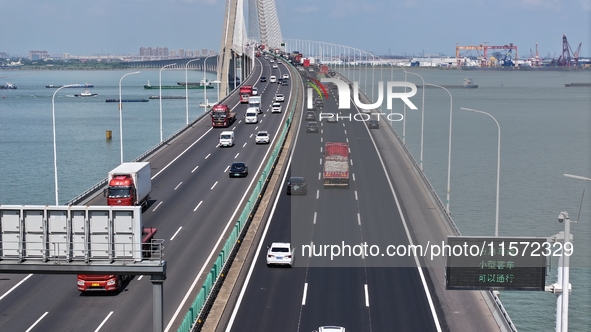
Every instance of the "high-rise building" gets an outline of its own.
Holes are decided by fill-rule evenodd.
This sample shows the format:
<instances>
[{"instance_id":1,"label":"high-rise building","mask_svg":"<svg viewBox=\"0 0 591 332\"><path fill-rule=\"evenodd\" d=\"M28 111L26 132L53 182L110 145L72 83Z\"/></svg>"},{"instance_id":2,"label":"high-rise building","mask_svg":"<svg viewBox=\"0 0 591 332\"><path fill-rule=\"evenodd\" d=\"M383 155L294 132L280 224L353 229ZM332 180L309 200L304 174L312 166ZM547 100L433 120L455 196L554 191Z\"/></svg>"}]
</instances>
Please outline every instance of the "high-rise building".
<instances>
[{"instance_id":1,"label":"high-rise building","mask_svg":"<svg viewBox=\"0 0 591 332\"><path fill-rule=\"evenodd\" d=\"M207 56L208 52L209 53L207 48L203 48L201 52L202 57L203 56Z\"/></svg>"}]
</instances>

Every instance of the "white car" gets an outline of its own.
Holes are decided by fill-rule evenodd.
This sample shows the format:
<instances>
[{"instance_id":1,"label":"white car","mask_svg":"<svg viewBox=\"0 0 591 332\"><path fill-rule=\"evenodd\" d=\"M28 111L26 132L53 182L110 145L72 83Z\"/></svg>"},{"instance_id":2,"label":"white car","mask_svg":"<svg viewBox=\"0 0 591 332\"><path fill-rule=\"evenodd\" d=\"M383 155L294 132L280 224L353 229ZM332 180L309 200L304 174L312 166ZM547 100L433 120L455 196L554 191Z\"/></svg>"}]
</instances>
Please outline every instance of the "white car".
<instances>
[{"instance_id":1,"label":"white car","mask_svg":"<svg viewBox=\"0 0 591 332\"><path fill-rule=\"evenodd\" d=\"M255 137L255 143L258 144L268 144L270 141L270 139L267 131L259 131Z\"/></svg>"},{"instance_id":2,"label":"white car","mask_svg":"<svg viewBox=\"0 0 591 332\"><path fill-rule=\"evenodd\" d=\"M270 62L273 63L275 62L274 59L271 59Z\"/></svg>"},{"instance_id":3,"label":"white car","mask_svg":"<svg viewBox=\"0 0 591 332\"><path fill-rule=\"evenodd\" d=\"M346 332L345 328L344 327L334 326L321 326L323 327L319 327L317 332Z\"/></svg>"},{"instance_id":4,"label":"white car","mask_svg":"<svg viewBox=\"0 0 591 332\"><path fill-rule=\"evenodd\" d=\"M285 99L283 94L276 94L275 97L275 102L284 102L284 98Z\"/></svg>"},{"instance_id":5,"label":"white car","mask_svg":"<svg viewBox=\"0 0 591 332\"><path fill-rule=\"evenodd\" d=\"M287 74L283 74L283 79L289 79L289 75Z\"/></svg>"},{"instance_id":6,"label":"white car","mask_svg":"<svg viewBox=\"0 0 591 332\"><path fill-rule=\"evenodd\" d=\"M277 81L277 80L276 76L270 76L270 80L269 78L270 83L276 83Z\"/></svg>"},{"instance_id":7,"label":"white car","mask_svg":"<svg viewBox=\"0 0 591 332\"><path fill-rule=\"evenodd\" d=\"M254 96L258 95L258 89L257 87L253 87L252 90L252 95Z\"/></svg>"},{"instance_id":8,"label":"white car","mask_svg":"<svg viewBox=\"0 0 591 332\"><path fill-rule=\"evenodd\" d=\"M258 110L255 108L248 108L245 114L245 123L251 123L255 124L258 123Z\"/></svg>"},{"instance_id":9,"label":"white car","mask_svg":"<svg viewBox=\"0 0 591 332\"><path fill-rule=\"evenodd\" d=\"M272 104L272 108L271 112L274 113L281 113L281 104L277 102L276 102Z\"/></svg>"},{"instance_id":10,"label":"white car","mask_svg":"<svg viewBox=\"0 0 591 332\"><path fill-rule=\"evenodd\" d=\"M292 267L294 260L294 249L290 243L278 242L274 242L268 248L266 262L268 266L273 265L287 265L290 267Z\"/></svg>"},{"instance_id":11,"label":"white car","mask_svg":"<svg viewBox=\"0 0 591 332\"><path fill-rule=\"evenodd\" d=\"M273 64L272 67L273 69L277 69L278 68L277 64Z\"/></svg>"}]
</instances>

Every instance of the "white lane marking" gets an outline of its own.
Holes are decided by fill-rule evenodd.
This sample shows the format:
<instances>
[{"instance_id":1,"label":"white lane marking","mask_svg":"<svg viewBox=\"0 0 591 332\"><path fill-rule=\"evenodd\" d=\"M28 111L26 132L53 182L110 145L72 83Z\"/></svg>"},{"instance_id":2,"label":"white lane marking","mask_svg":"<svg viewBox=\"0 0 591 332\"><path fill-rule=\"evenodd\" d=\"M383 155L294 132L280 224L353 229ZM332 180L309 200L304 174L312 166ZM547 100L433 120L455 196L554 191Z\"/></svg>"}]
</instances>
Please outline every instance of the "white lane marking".
<instances>
[{"instance_id":1,"label":"white lane marking","mask_svg":"<svg viewBox=\"0 0 591 332\"><path fill-rule=\"evenodd\" d=\"M259 123L262 123L263 121L264 120L260 120Z\"/></svg>"},{"instance_id":2,"label":"white lane marking","mask_svg":"<svg viewBox=\"0 0 591 332\"><path fill-rule=\"evenodd\" d=\"M344 133L347 134L347 132L348 131L344 130Z\"/></svg>"},{"instance_id":3,"label":"white lane marking","mask_svg":"<svg viewBox=\"0 0 591 332\"><path fill-rule=\"evenodd\" d=\"M194 142L181 153L165 166L157 173L151 178L152 180L155 178L166 169L179 158L184 154L192 147L198 142L207 134L214 128L212 127L211 127L201 136Z\"/></svg>"},{"instance_id":4,"label":"white lane marking","mask_svg":"<svg viewBox=\"0 0 591 332\"><path fill-rule=\"evenodd\" d=\"M163 202L164 201L160 201L154 209L152 210L153 212L157 210L157 209Z\"/></svg>"},{"instance_id":5,"label":"white lane marking","mask_svg":"<svg viewBox=\"0 0 591 332\"><path fill-rule=\"evenodd\" d=\"M321 129L321 134L323 134L323 129Z\"/></svg>"},{"instance_id":6,"label":"white lane marking","mask_svg":"<svg viewBox=\"0 0 591 332\"><path fill-rule=\"evenodd\" d=\"M194 173L199 167L200 166L196 166L191 172L192 173Z\"/></svg>"},{"instance_id":7,"label":"white lane marking","mask_svg":"<svg viewBox=\"0 0 591 332\"><path fill-rule=\"evenodd\" d=\"M353 172L352 177L353 177L353 181L355 181L355 175Z\"/></svg>"},{"instance_id":8,"label":"white lane marking","mask_svg":"<svg viewBox=\"0 0 591 332\"><path fill-rule=\"evenodd\" d=\"M343 127L345 127L345 123L344 122L342 123Z\"/></svg>"},{"instance_id":9,"label":"white lane marking","mask_svg":"<svg viewBox=\"0 0 591 332\"><path fill-rule=\"evenodd\" d=\"M258 130L258 124L255 128L255 130Z\"/></svg>"},{"instance_id":10,"label":"white lane marking","mask_svg":"<svg viewBox=\"0 0 591 332\"><path fill-rule=\"evenodd\" d=\"M318 180L322 179L321 178L321 172L319 172L318 176Z\"/></svg>"},{"instance_id":11,"label":"white lane marking","mask_svg":"<svg viewBox=\"0 0 591 332\"><path fill-rule=\"evenodd\" d=\"M313 224L316 224L317 216L317 212L314 212Z\"/></svg>"},{"instance_id":12,"label":"white lane marking","mask_svg":"<svg viewBox=\"0 0 591 332\"><path fill-rule=\"evenodd\" d=\"M218 148L220 146L219 142L215 147L216 148Z\"/></svg>"},{"instance_id":13,"label":"white lane marking","mask_svg":"<svg viewBox=\"0 0 591 332\"><path fill-rule=\"evenodd\" d=\"M234 158L235 159L238 157L239 153L237 153Z\"/></svg>"},{"instance_id":14,"label":"white lane marking","mask_svg":"<svg viewBox=\"0 0 591 332\"><path fill-rule=\"evenodd\" d=\"M346 140L347 144L349 141L347 137Z\"/></svg>"},{"instance_id":15,"label":"white lane marking","mask_svg":"<svg viewBox=\"0 0 591 332\"><path fill-rule=\"evenodd\" d=\"M210 153L205 157L205 159L209 159L207 158L212 154Z\"/></svg>"},{"instance_id":16,"label":"white lane marking","mask_svg":"<svg viewBox=\"0 0 591 332\"><path fill-rule=\"evenodd\" d=\"M247 144L247 143L246 141L243 146L244 148Z\"/></svg>"},{"instance_id":17,"label":"white lane marking","mask_svg":"<svg viewBox=\"0 0 591 332\"><path fill-rule=\"evenodd\" d=\"M357 213L358 225L361 225L360 213Z\"/></svg>"},{"instance_id":18,"label":"white lane marking","mask_svg":"<svg viewBox=\"0 0 591 332\"><path fill-rule=\"evenodd\" d=\"M321 136L321 142L323 142L323 138Z\"/></svg>"},{"instance_id":19,"label":"white lane marking","mask_svg":"<svg viewBox=\"0 0 591 332\"><path fill-rule=\"evenodd\" d=\"M183 182L182 181L174 188L174 192L175 191L180 187Z\"/></svg>"},{"instance_id":20,"label":"white lane marking","mask_svg":"<svg viewBox=\"0 0 591 332\"><path fill-rule=\"evenodd\" d=\"M113 313L113 311L111 311L101 323L94 332L98 332L107 321Z\"/></svg>"},{"instance_id":21,"label":"white lane marking","mask_svg":"<svg viewBox=\"0 0 591 332\"><path fill-rule=\"evenodd\" d=\"M317 190L316 200L317 199L319 199L319 190Z\"/></svg>"},{"instance_id":22,"label":"white lane marking","mask_svg":"<svg viewBox=\"0 0 591 332\"><path fill-rule=\"evenodd\" d=\"M248 137L251 138L252 138L254 134L252 134Z\"/></svg>"},{"instance_id":23,"label":"white lane marking","mask_svg":"<svg viewBox=\"0 0 591 332\"><path fill-rule=\"evenodd\" d=\"M353 162L351 158L350 161L351 167L353 164Z\"/></svg>"},{"instance_id":24,"label":"white lane marking","mask_svg":"<svg viewBox=\"0 0 591 332\"><path fill-rule=\"evenodd\" d=\"M34 324L30 326L25 332L29 332L30 331L45 317L48 313L49 312L45 312L38 320L33 323Z\"/></svg>"},{"instance_id":25,"label":"white lane marking","mask_svg":"<svg viewBox=\"0 0 591 332\"><path fill-rule=\"evenodd\" d=\"M216 185L217 185L218 181L216 181L212 187L211 186L210 190L213 190Z\"/></svg>"},{"instance_id":26,"label":"white lane marking","mask_svg":"<svg viewBox=\"0 0 591 332\"><path fill-rule=\"evenodd\" d=\"M171 238L170 241L171 241L175 238L182 228L182 225L174 234Z\"/></svg>"},{"instance_id":27,"label":"white lane marking","mask_svg":"<svg viewBox=\"0 0 591 332\"><path fill-rule=\"evenodd\" d=\"M195 207L193 211L196 211L200 206L203 202L204 201L200 201L196 207Z\"/></svg>"},{"instance_id":28,"label":"white lane marking","mask_svg":"<svg viewBox=\"0 0 591 332\"><path fill-rule=\"evenodd\" d=\"M323 147L320 147L320 151L322 154L323 148Z\"/></svg>"},{"instance_id":29,"label":"white lane marking","mask_svg":"<svg viewBox=\"0 0 591 332\"><path fill-rule=\"evenodd\" d=\"M320 158L320 165L322 165L322 158Z\"/></svg>"},{"instance_id":30,"label":"white lane marking","mask_svg":"<svg viewBox=\"0 0 591 332\"><path fill-rule=\"evenodd\" d=\"M356 190L354 191L355 197L355 199L358 200L358 194Z\"/></svg>"},{"instance_id":31,"label":"white lane marking","mask_svg":"<svg viewBox=\"0 0 591 332\"><path fill-rule=\"evenodd\" d=\"M308 283L305 283L304 286L304 288L302 302L302 306L306 304L307 291L308 287Z\"/></svg>"},{"instance_id":32,"label":"white lane marking","mask_svg":"<svg viewBox=\"0 0 591 332\"><path fill-rule=\"evenodd\" d=\"M0 297L0 301L15 289L19 286L25 281L30 278L33 274L29 274L14 286L5 293Z\"/></svg>"},{"instance_id":33,"label":"white lane marking","mask_svg":"<svg viewBox=\"0 0 591 332\"><path fill-rule=\"evenodd\" d=\"M351 154L351 151L349 147L348 149L348 153Z\"/></svg>"},{"instance_id":34,"label":"white lane marking","mask_svg":"<svg viewBox=\"0 0 591 332\"><path fill-rule=\"evenodd\" d=\"M230 166L228 165L224 171L224 173L227 172Z\"/></svg>"},{"instance_id":35,"label":"white lane marking","mask_svg":"<svg viewBox=\"0 0 591 332\"><path fill-rule=\"evenodd\" d=\"M242 120L239 120L238 124L240 124ZM237 127L235 127L231 130L233 130Z\"/></svg>"},{"instance_id":36,"label":"white lane marking","mask_svg":"<svg viewBox=\"0 0 591 332\"><path fill-rule=\"evenodd\" d=\"M237 128L235 127L233 127L232 130L233 131Z\"/></svg>"},{"instance_id":37,"label":"white lane marking","mask_svg":"<svg viewBox=\"0 0 591 332\"><path fill-rule=\"evenodd\" d=\"M143 275L140 275L137 280L139 281L140 280L143 278Z\"/></svg>"},{"instance_id":38,"label":"white lane marking","mask_svg":"<svg viewBox=\"0 0 591 332\"><path fill-rule=\"evenodd\" d=\"M365 297L365 303L366 307L369 307L369 300L368 289L368 285L366 284L364 285Z\"/></svg>"}]
</instances>

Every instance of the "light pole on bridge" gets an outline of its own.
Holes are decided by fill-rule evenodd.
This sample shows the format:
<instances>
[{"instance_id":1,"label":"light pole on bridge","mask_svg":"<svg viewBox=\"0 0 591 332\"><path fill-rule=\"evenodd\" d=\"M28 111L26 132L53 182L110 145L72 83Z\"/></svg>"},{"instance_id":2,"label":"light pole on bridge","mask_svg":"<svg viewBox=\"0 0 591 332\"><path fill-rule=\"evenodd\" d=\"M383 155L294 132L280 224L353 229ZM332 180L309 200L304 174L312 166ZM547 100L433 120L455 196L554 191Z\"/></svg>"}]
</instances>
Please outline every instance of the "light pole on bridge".
<instances>
[{"instance_id":1,"label":"light pole on bridge","mask_svg":"<svg viewBox=\"0 0 591 332\"><path fill-rule=\"evenodd\" d=\"M170 67L176 65L176 63L172 63L174 64L169 64L162 67L159 72L159 102L160 108L159 106L160 112L160 142L164 141L163 140L163 133L162 114L162 72L165 68Z\"/></svg>"},{"instance_id":2,"label":"light pole on bridge","mask_svg":"<svg viewBox=\"0 0 591 332\"><path fill-rule=\"evenodd\" d=\"M486 112L467 108L459 108L462 110L479 113L487 115L493 119L496 124L498 128L498 143L497 154L498 152L497 161L497 169L496 192L496 202L495 233L495 237L498 237L499 219L499 195L500 173L500 167L501 153L500 155L501 147L501 135L500 126L497 120L490 114Z\"/></svg>"},{"instance_id":3,"label":"light pole on bridge","mask_svg":"<svg viewBox=\"0 0 591 332\"><path fill-rule=\"evenodd\" d=\"M186 63L185 68L185 87L186 97L185 95L186 103L186 123L188 126L189 120L189 108L188 85L188 64L194 61L200 60L202 58L196 58L191 60L190 60Z\"/></svg>"},{"instance_id":4,"label":"light pole on bridge","mask_svg":"<svg viewBox=\"0 0 591 332\"><path fill-rule=\"evenodd\" d=\"M58 206L59 204L59 196L57 168L57 158L56 139L55 116L55 96L60 89L67 88L74 86L73 83L69 85L65 85L57 88L53 94L52 99L52 120L53 138L54 170L55 192L55 205Z\"/></svg>"},{"instance_id":5,"label":"light pole on bridge","mask_svg":"<svg viewBox=\"0 0 591 332\"><path fill-rule=\"evenodd\" d=\"M119 100L120 130L120 163L123 163L124 158L123 157L123 137L122 116L122 88L121 86L123 78L129 75L137 74L141 72L137 71L136 72L132 72L124 74L120 79L119 84Z\"/></svg>"}]
</instances>

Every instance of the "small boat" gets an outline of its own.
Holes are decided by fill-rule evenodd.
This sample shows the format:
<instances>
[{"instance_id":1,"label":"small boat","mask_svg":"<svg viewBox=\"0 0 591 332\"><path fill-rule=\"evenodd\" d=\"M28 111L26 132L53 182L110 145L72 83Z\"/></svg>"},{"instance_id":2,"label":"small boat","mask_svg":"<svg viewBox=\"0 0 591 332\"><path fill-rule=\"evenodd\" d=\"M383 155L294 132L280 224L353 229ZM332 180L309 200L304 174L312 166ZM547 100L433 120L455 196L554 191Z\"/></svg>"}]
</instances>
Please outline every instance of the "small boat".
<instances>
[{"instance_id":1,"label":"small boat","mask_svg":"<svg viewBox=\"0 0 591 332\"><path fill-rule=\"evenodd\" d=\"M465 88L478 88L478 85L473 83L473 80L471 79L464 79L464 84L463 84Z\"/></svg>"},{"instance_id":2,"label":"small boat","mask_svg":"<svg viewBox=\"0 0 591 332\"><path fill-rule=\"evenodd\" d=\"M16 85L12 83L8 83L8 81L5 85L1 86L0 85L0 89L17 89Z\"/></svg>"},{"instance_id":3,"label":"small boat","mask_svg":"<svg viewBox=\"0 0 591 332\"><path fill-rule=\"evenodd\" d=\"M76 97L91 97L99 95L96 93L91 93L88 89L84 89L83 93L77 94L73 95Z\"/></svg>"}]
</instances>

